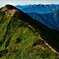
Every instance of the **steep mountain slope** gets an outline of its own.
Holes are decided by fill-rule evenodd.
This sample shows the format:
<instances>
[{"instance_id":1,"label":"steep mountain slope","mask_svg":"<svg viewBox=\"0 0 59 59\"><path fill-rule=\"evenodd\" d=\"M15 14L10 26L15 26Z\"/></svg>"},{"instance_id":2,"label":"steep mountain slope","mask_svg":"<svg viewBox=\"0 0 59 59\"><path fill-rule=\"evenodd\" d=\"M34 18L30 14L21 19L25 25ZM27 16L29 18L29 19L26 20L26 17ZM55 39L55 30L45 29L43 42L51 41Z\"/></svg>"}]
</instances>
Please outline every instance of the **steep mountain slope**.
<instances>
[{"instance_id":1,"label":"steep mountain slope","mask_svg":"<svg viewBox=\"0 0 59 59\"><path fill-rule=\"evenodd\" d=\"M25 13L32 17L34 19L40 22L50 28L54 29L59 30L59 17L58 19L59 13L59 5L30 5L22 6L20 7L19 5L15 6L19 9L20 9Z\"/></svg>"},{"instance_id":2,"label":"steep mountain slope","mask_svg":"<svg viewBox=\"0 0 59 59\"><path fill-rule=\"evenodd\" d=\"M58 58L56 54L49 49L45 44L46 43L42 42L41 38L40 38L42 34L42 38L43 38L53 47L58 51L59 47L58 48L59 44L58 42L59 42L58 38L59 39L58 35L59 33L58 31L51 29L45 26L39 22L38 22L30 17L26 14L24 13L20 10L19 10L16 8L10 5L6 5L6 6L0 9L0 59L53 59L51 58L55 59ZM53 45L52 43L53 41Z\"/></svg>"}]
</instances>

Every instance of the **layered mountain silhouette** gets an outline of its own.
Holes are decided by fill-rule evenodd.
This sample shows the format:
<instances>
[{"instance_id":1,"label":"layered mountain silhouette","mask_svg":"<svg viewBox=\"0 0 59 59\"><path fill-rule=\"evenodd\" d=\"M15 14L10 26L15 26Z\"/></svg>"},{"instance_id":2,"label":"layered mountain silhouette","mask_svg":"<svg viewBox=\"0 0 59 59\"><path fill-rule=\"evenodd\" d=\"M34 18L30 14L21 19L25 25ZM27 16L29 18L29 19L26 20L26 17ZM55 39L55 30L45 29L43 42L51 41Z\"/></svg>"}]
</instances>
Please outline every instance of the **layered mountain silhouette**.
<instances>
[{"instance_id":1,"label":"layered mountain silhouette","mask_svg":"<svg viewBox=\"0 0 59 59\"><path fill-rule=\"evenodd\" d=\"M41 38L45 40L50 46L58 52L59 52L59 46L58 48L59 44L59 31L55 29L49 28L51 27L46 26L42 23L38 21L35 19L34 19L19 9L18 9L15 7L11 5L7 5L1 8L0 9L0 56L2 59L6 58L4 59L27 59L25 58L29 59L33 59L37 58L38 59L43 58L41 59L45 58L49 58L47 57L51 58L54 57L52 58L56 58L56 55L44 44L45 43L40 40ZM43 17L42 20L44 20Z\"/></svg>"},{"instance_id":2,"label":"layered mountain silhouette","mask_svg":"<svg viewBox=\"0 0 59 59\"><path fill-rule=\"evenodd\" d=\"M59 5L52 5L54 4L48 5L44 5L38 4L40 5L31 5L19 6L20 5L14 6L17 8L22 10L22 11L30 16L34 19L40 22L46 26L53 29L59 30L59 16L58 18L59 14Z\"/></svg>"},{"instance_id":3,"label":"layered mountain silhouette","mask_svg":"<svg viewBox=\"0 0 59 59\"><path fill-rule=\"evenodd\" d=\"M18 5L14 6L18 8L19 9L20 9L26 13L33 13L42 14L51 13L56 12L54 11L59 9L59 5L53 5L55 4L47 5L37 4L39 5L24 5L22 6Z\"/></svg>"}]
</instances>

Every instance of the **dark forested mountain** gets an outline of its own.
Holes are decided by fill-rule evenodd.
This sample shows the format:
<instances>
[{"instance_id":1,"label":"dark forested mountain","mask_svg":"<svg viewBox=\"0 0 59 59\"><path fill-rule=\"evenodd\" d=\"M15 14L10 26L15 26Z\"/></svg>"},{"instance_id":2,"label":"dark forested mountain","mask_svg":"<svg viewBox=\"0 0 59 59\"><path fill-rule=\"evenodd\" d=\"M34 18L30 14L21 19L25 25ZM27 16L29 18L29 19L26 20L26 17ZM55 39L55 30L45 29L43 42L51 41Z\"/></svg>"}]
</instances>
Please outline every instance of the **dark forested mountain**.
<instances>
[{"instance_id":1,"label":"dark forested mountain","mask_svg":"<svg viewBox=\"0 0 59 59\"><path fill-rule=\"evenodd\" d=\"M48 27L43 24L42 23L37 21L37 20L32 18L32 17L29 16L25 13L19 9L18 9L11 5L7 5L1 8L0 9L0 59L52 59L52 58L54 59L59 58L57 55L59 51L59 46L58 48L59 44L59 31ZM47 46L47 42L49 45L49 46ZM51 49L52 46L52 51ZM48 47L50 46L50 48Z\"/></svg>"}]
</instances>

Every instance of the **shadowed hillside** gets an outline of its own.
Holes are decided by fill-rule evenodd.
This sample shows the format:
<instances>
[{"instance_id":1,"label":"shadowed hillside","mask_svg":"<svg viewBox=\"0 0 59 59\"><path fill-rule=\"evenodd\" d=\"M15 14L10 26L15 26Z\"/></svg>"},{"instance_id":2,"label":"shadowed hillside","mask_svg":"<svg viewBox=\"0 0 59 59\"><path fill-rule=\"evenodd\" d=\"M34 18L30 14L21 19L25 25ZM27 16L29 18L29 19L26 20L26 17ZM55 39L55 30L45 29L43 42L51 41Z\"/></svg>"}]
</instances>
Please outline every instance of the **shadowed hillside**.
<instances>
[{"instance_id":1,"label":"shadowed hillside","mask_svg":"<svg viewBox=\"0 0 59 59\"><path fill-rule=\"evenodd\" d=\"M55 50L59 51L59 46L58 48L59 44L58 42L59 42L58 38L59 39L58 35L59 33L57 30L54 30L49 28L37 21L31 18L31 17L24 13L20 10L19 10L16 8L10 5L6 5L6 6L1 8L0 11L0 59L53 59L51 58L55 59L59 57L57 57L57 54L56 54L48 48L45 44L41 39L40 37L42 37L42 39L46 40Z\"/></svg>"}]
</instances>

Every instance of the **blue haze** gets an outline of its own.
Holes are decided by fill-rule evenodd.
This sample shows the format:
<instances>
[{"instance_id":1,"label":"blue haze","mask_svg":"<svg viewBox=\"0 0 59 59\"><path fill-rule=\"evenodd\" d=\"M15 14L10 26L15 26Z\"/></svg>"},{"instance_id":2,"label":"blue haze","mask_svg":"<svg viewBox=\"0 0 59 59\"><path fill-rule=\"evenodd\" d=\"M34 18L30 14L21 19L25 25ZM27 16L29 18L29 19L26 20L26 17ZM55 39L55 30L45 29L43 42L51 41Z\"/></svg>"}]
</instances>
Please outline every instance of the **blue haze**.
<instances>
[{"instance_id":1,"label":"blue haze","mask_svg":"<svg viewBox=\"0 0 59 59\"><path fill-rule=\"evenodd\" d=\"M49 5L44 5L38 4L40 5L30 5L20 6L18 5L15 7L21 10L25 13L32 17L34 19L40 22L50 28L54 29L59 30L59 5L53 5L55 4Z\"/></svg>"}]
</instances>

